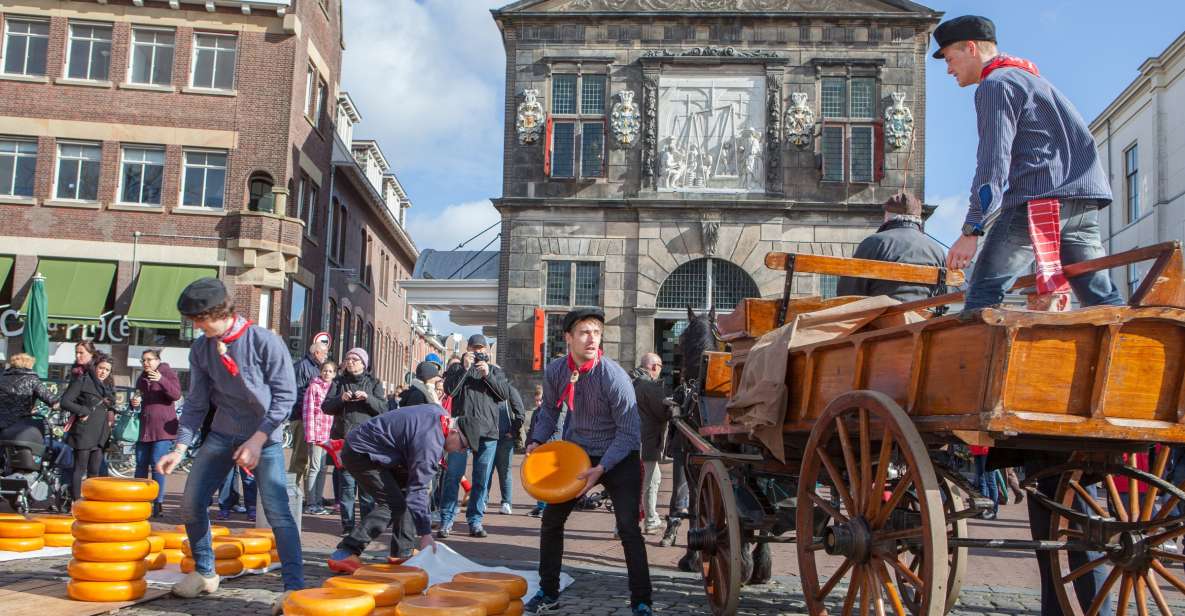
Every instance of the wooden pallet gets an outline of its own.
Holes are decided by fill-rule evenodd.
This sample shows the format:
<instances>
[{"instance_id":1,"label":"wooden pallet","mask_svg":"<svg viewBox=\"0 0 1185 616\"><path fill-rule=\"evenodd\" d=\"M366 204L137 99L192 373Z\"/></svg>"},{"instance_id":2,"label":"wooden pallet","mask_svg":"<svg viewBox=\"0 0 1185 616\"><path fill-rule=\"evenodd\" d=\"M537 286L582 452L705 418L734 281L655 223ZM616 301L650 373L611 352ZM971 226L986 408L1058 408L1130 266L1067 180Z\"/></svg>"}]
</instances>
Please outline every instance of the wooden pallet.
<instances>
[{"instance_id":1,"label":"wooden pallet","mask_svg":"<svg viewBox=\"0 0 1185 616\"><path fill-rule=\"evenodd\" d=\"M90 616L109 613L136 604L156 599L167 594L167 589L149 587L144 597L136 601L101 603L80 602L69 599L66 594L66 580L32 579L0 587L0 614L7 616Z\"/></svg>"}]
</instances>

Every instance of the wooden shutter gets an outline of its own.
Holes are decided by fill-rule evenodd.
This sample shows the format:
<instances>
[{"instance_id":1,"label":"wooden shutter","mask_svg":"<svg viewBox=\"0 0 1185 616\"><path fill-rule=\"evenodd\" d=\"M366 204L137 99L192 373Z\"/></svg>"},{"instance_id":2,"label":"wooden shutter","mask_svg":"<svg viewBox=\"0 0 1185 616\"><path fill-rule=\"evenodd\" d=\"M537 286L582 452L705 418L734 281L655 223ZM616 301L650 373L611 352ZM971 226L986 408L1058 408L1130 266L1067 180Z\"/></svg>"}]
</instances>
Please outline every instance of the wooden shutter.
<instances>
[{"instance_id":1,"label":"wooden shutter","mask_svg":"<svg viewBox=\"0 0 1185 616\"><path fill-rule=\"evenodd\" d=\"M544 173L545 177L550 177L551 173L551 164L553 129L553 122L552 118L549 114L545 123L545 132Z\"/></svg>"},{"instance_id":2,"label":"wooden shutter","mask_svg":"<svg viewBox=\"0 0 1185 616\"><path fill-rule=\"evenodd\" d=\"M538 307L534 309L533 338L532 371L541 371L544 366L544 359L546 340L546 334L547 316L542 308Z\"/></svg>"},{"instance_id":3,"label":"wooden shutter","mask_svg":"<svg viewBox=\"0 0 1185 616\"><path fill-rule=\"evenodd\" d=\"M884 124L884 120L876 120L874 128L874 155L873 166L874 180L878 182L882 181L885 176L885 153Z\"/></svg>"}]
</instances>

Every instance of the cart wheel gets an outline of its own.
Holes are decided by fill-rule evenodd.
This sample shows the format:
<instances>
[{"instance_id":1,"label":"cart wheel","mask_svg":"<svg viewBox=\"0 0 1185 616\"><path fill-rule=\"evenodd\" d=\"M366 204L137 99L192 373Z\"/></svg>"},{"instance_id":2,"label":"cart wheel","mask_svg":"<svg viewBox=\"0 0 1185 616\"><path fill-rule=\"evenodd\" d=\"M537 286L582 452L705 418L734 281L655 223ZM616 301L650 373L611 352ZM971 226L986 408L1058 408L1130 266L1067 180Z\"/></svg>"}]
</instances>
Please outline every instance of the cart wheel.
<instances>
[{"instance_id":1,"label":"cart wheel","mask_svg":"<svg viewBox=\"0 0 1185 616\"><path fill-rule=\"evenodd\" d=\"M1069 551L1050 552L1050 566L1054 579L1061 582L1054 585L1064 614L1077 616L1098 614L1107 596L1115 600L1114 612L1121 615L1128 613L1129 603L1134 600L1138 616L1148 616L1150 606L1162 615L1175 614L1166 601L1164 591L1167 586L1185 593L1185 577L1169 568L1185 561L1185 557L1165 546L1185 534L1185 518L1173 513L1181 500L1169 492L1173 485L1162 480L1169 452L1167 447L1161 447L1150 471L1143 472L1130 465L1111 467L1113 471L1093 476L1081 470L1062 472L1054 501L1066 507L1085 506L1094 520L1134 524L1139 530L1122 531L1103 537L1085 535L1076 523L1055 509L1051 511L1051 533L1055 540L1078 540L1108 548L1103 552L1078 552L1079 557L1071 563ZM1097 574L1104 574L1105 578L1093 599L1085 594L1080 600L1074 583ZM1070 462L1086 460L1089 455L1077 453ZM1171 496L1164 503L1157 502L1161 495Z\"/></svg>"},{"instance_id":2,"label":"cart wheel","mask_svg":"<svg viewBox=\"0 0 1185 616\"><path fill-rule=\"evenodd\" d=\"M947 527L947 538L963 538L968 537L967 521L965 517L957 517L964 512L965 504L964 499L952 482L944 478L939 481ZM963 575L966 567L968 554L968 548L950 546L948 540L948 568L946 609L947 613L953 609L959 597ZM907 607L918 604L914 586L907 584L908 580L900 571L895 571L895 576ZM910 568L917 576L917 568L920 562L918 551L912 548L901 554L908 557ZM905 499L910 505L915 502L908 494ZM911 507L910 511L917 512L916 507Z\"/></svg>"},{"instance_id":3,"label":"cart wheel","mask_svg":"<svg viewBox=\"0 0 1185 616\"><path fill-rule=\"evenodd\" d=\"M796 544L807 611L813 616L835 613L851 614L858 601L860 614L868 614L870 605L876 614L890 613L895 615L940 616L945 612L949 571L946 524L943 509L943 493L925 445L908 415L889 397L875 391L855 391L841 395L829 404L815 423L806 446L798 487L797 529L819 528L820 518L827 518L821 535L810 539L801 536ZM839 496L838 508L815 487L820 483ZM846 578L846 589L838 586Z\"/></svg>"},{"instance_id":4,"label":"cart wheel","mask_svg":"<svg viewBox=\"0 0 1185 616\"><path fill-rule=\"evenodd\" d=\"M718 460L708 460L700 469L698 486L695 496L696 504L691 526L688 531L688 548L699 552L700 558L699 562L706 595L713 613L717 616L735 614L743 581L741 553L745 547L741 540L740 525L733 488L725 466Z\"/></svg>"}]
</instances>

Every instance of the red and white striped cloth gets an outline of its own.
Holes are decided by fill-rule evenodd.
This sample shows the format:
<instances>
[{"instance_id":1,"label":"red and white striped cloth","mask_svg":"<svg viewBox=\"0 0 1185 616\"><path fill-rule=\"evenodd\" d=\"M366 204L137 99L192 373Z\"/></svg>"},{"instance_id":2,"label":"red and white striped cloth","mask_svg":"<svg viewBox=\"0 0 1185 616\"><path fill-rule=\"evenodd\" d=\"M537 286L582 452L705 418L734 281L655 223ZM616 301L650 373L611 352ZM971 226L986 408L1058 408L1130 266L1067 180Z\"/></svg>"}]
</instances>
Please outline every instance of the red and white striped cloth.
<instances>
[{"instance_id":1,"label":"red and white striped cloth","mask_svg":"<svg viewBox=\"0 0 1185 616\"><path fill-rule=\"evenodd\" d=\"M1029 230L1037 265L1036 278L1037 293L1042 295L1067 291L1069 287L1068 282L1064 275L1060 255L1060 202L1057 198L1029 201L1028 206L1028 218Z\"/></svg>"}]
</instances>

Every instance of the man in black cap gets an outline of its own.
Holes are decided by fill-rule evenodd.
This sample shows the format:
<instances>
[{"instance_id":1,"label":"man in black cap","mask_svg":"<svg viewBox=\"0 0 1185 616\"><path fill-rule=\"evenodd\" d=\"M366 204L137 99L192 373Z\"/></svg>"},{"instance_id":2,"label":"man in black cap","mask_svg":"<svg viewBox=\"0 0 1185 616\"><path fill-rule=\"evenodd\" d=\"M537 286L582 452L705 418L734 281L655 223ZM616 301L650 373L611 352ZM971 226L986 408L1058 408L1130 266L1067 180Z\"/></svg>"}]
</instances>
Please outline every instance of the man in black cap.
<instances>
[{"instance_id":1,"label":"man in black cap","mask_svg":"<svg viewBox=\"0 0 1185 616\"><path fill-rule=\"evenodd\" d=\"M436 383L442 378L440 365L434 361L426 360L419 363L415 371L415 377L399 399L399 407L406 407L423 404L436 404L440 401L436 398Z\"/></svg>"},{"instance_id":2,"label":"man in black cap","mask_svg":"<svg viewBox=\"0 0 1185 616\"><path fill-rule=\"evenodd\" d=\"M883 204L884 222L876 232L862 241L853 254L854 258L937 267L945 266L945 252L941 244L924 233L922 204L913 194L902 192L892 197ZM932 296L934 290L933 286L861 278L841 277L837 285L837 295L875 296L884 294L902 303Z\"/></svg>"},{"instance_id":3,"label":"man in black cap","mask_svg":"<svg viewBox=\"0 0 1185 616\"><path fill-rule=\"evenodd\" d=\"M1065 280L1061 262L1073 263L1104 256L1098 221L1098 209L1111 203L1111 188L1097 155L1097 146L1083 118L1066 97L1042 77L1034 63L998 52L994 24L985 17L961 16L940 24L934 33L938 48L933 57L944 61L961 88L977 84L975 95L979 139L975 177L972 183L969 209L961 235L948 253L947 267L962 270L975 260L963 309L973 310L998 304L1020 276L1037 260L1037 290L1039 294L1063 293L1070 286L1083 305L1123 304L1106 270ZM1042 588L1042 616L1059 616L1063 613L1057 597L1048 551L1036 552ZM1106 580L1110 568L1103 564L1074 580L1076 598L1085 612ZM1049 510L1029 498L1029 526L1033 539L1051 539ZM1026 453L1025 466L1029 473L1065 462L1064 453ZM1102 553L1070 551L1067 559L1072 569L1102 557ZM1038 490L1052 499L1057 487L1056 478L1038 483ZM1111 613L1111 600L1106 598L1098 614L1105 616ZM990 223L983 246L976 258L979 240ZM998 449L989 456L989 468L996 466Z\"/></svg>"},{"instance_id":4,"label":"man in black cap","mask_svg":"<svg viewBox=\"0 0 1185 616\"><path fill-rule=\"evenodd\" d=\"M624 550L632 611L635 616L650 616L652 591L646 552L638 517L642 483L640 416L634 390L629 375L620 365L602 354L601 343L605 319L604 313L595 307L569 311L563 322L568 355L551 361L545 369L543 402L527 448L528 456L542 443L551 439L561 412L565 414L564 438L582 447L590 456L592 467L578 477L585 481L583 493L602 483L613 501L617 532ZM540 589L525 607L527 613L537 614L559 611L559 577L562 564L565 522L579 500L575 498L567 502L548 505L543 511L540 541Z\"/></svg>"},{"instance_id":5,"label":"man in black cap","mask_svg":"<svg viewBox=\"0 0 1185 616\"><path fill-rule=\"evenodd\" d=\"M444 375L445 390L452 398L452 412L454 417L470 417L479 440L470 447L474 452L471 486L466 514L470 537L482 538L488 536L482 524L499 436L499 403L508 399L510 386L502 369L491 362L487 340L482 334L475 334L469 338L467 350L460 363L451 365ZM458 507L458 491L467 461L467 450L448 454L447 470L442 488L441 519L438 537L448 538Z\"/></svg>"}]
</instances>

